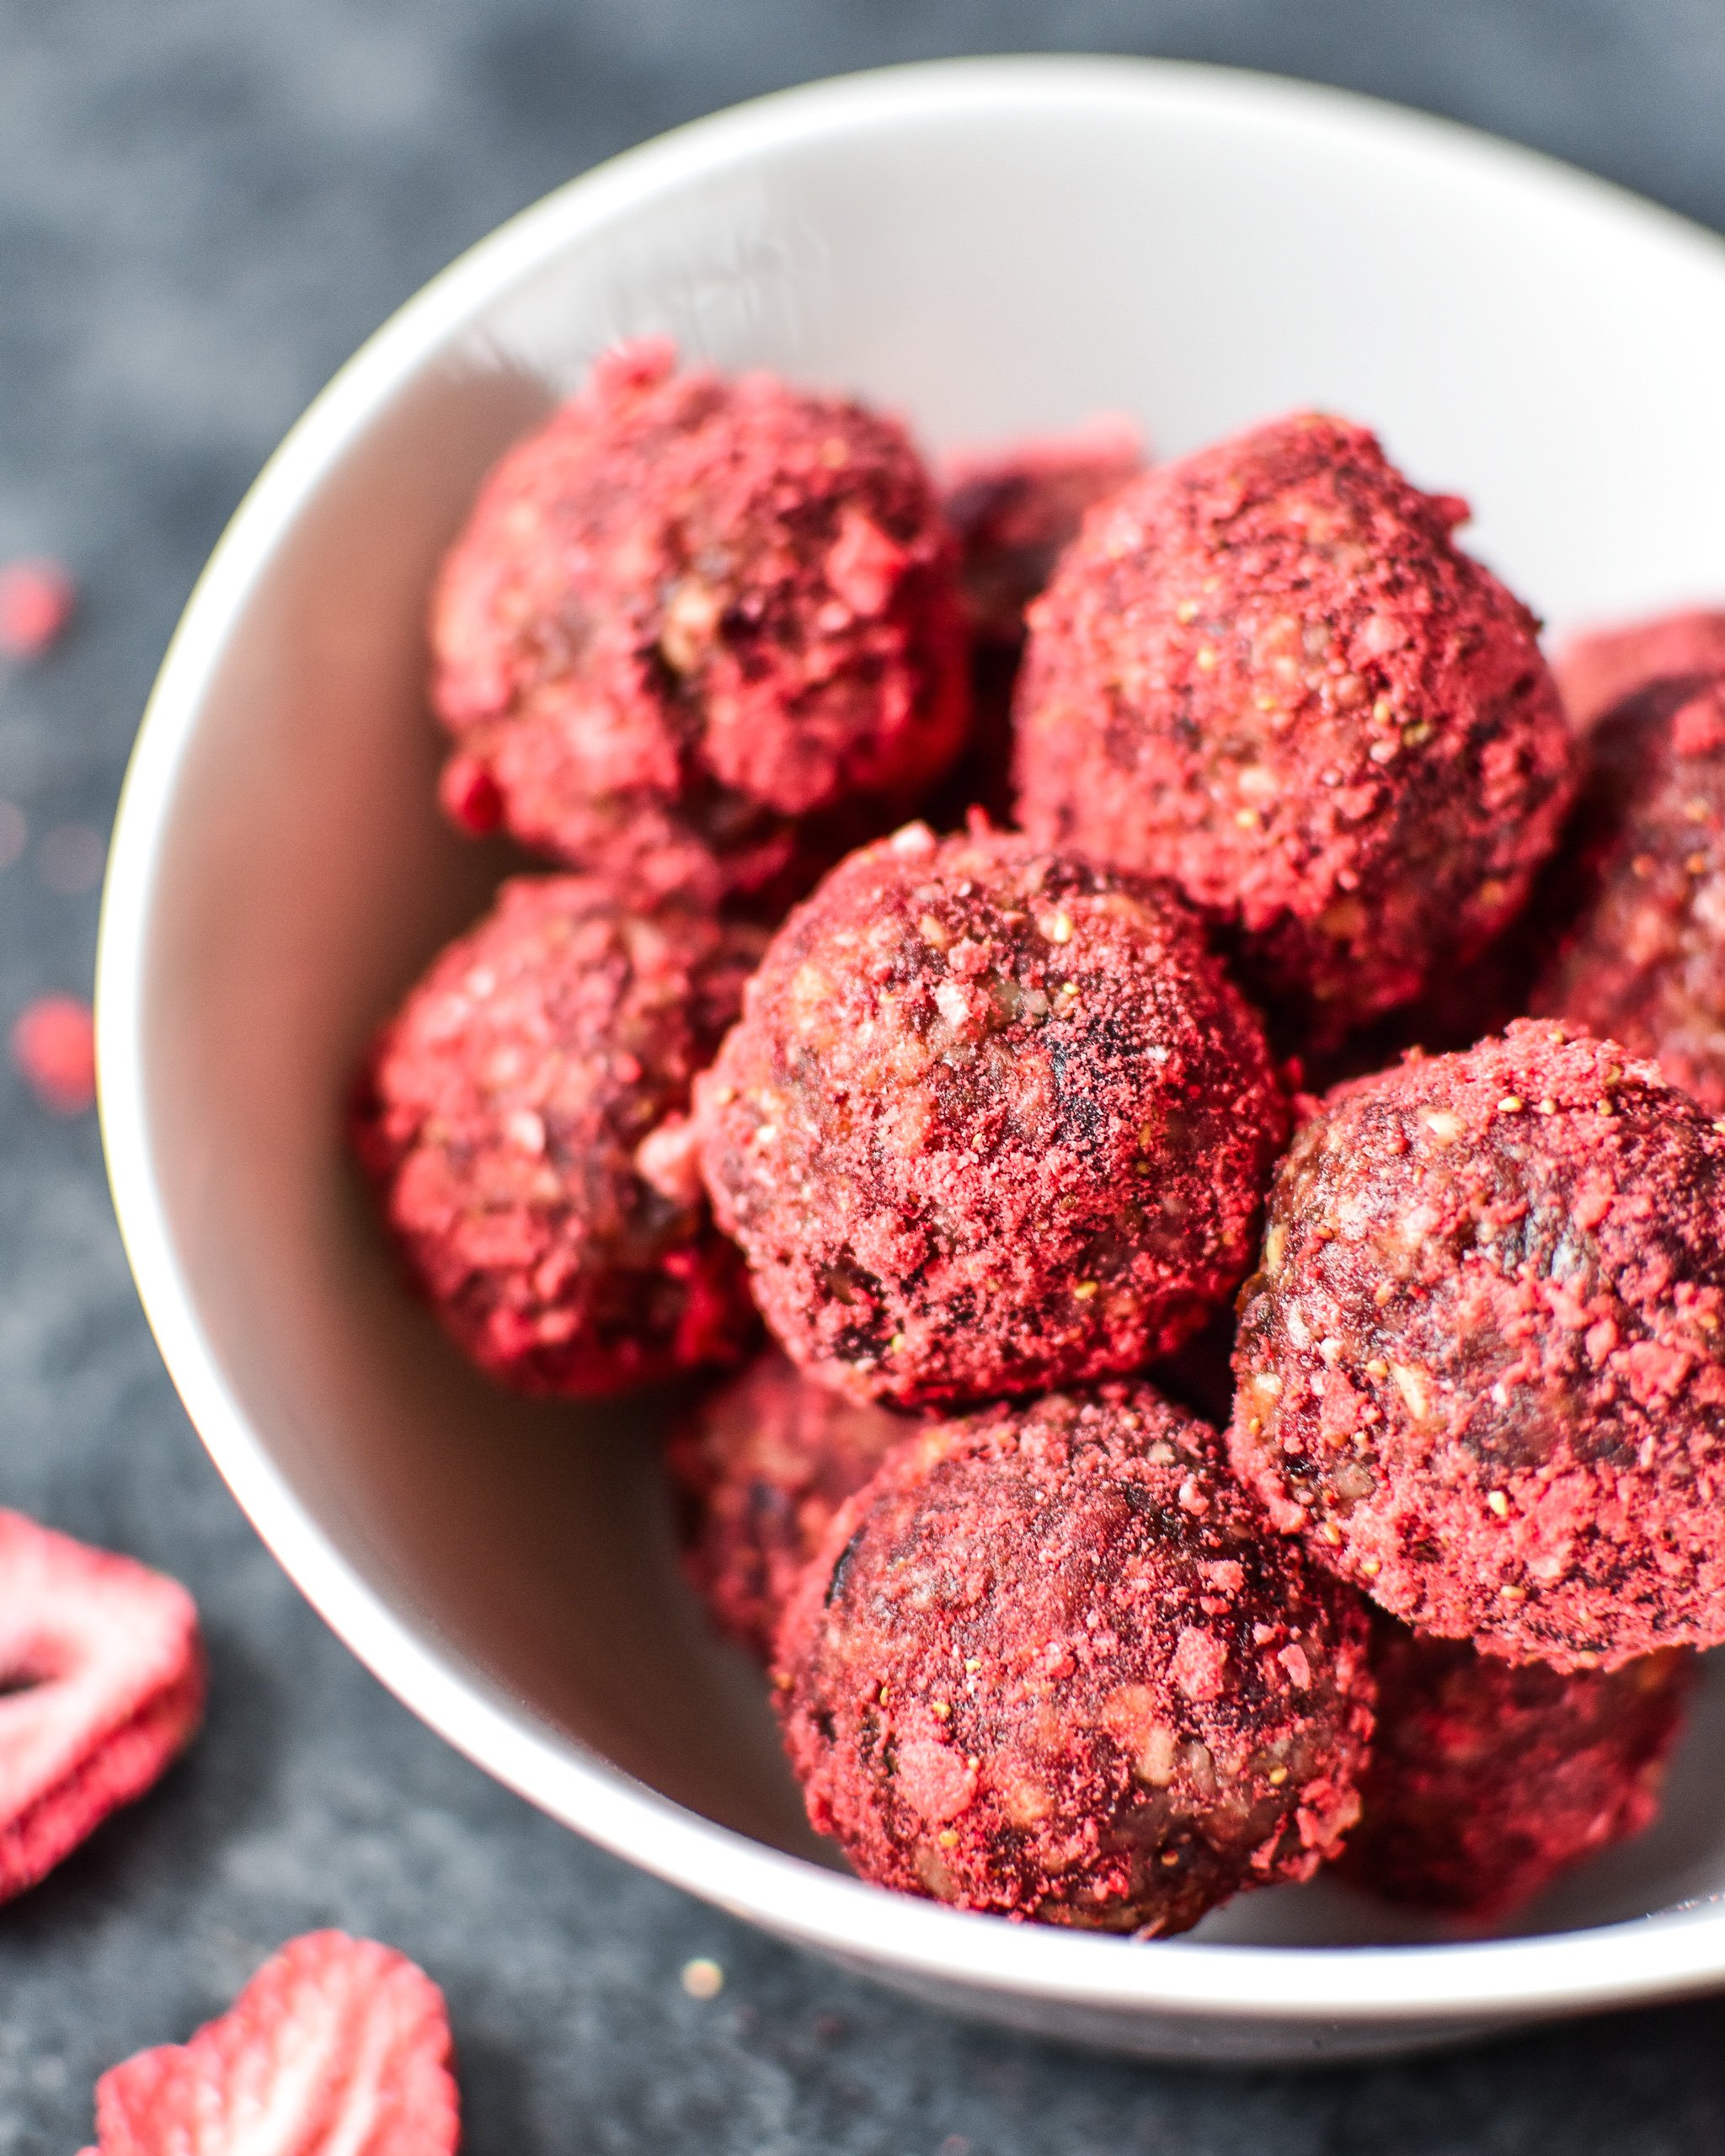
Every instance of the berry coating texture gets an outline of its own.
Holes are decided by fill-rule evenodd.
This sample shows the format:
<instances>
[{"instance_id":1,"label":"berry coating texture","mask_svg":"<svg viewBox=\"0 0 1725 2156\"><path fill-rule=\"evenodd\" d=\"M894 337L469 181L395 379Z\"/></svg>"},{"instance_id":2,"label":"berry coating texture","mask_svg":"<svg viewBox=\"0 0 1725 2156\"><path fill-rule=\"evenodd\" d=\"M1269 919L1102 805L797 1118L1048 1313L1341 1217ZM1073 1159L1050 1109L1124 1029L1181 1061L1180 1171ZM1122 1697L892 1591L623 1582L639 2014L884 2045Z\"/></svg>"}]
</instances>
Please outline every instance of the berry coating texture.
<instances>
[{"instance_id":1,"label":"berry coating texture","mask_svg":"<svg viewBox=\"0 0 1725 2156\"><path fill-rule=\"evenodd\" d=\"M1337 1090L1297 1137L1272 1187L1261 1267L1242 1290L1231 1456L1284 1531L1302 1531L1314 1553L1422 1630L1467 1639L1510 1660L1610 1668L1663 1646L1719 1643L1725 1630L1725 1134L1650 1064L1546 1022L1524 1022L1464 1053L1415 1062Z\"/></svg>"},{"instance_id":2,"label":"berry coating texture","mask_svg":"<svg viewBox=\"0 0 1725 2156\"><path fill-rule=\"evenodd\" d=\"M1141 1385L1117 1385L963 1417L910 1440L841 1511L783 1620L775 1681L788 1748L816 1829L836 1838L863 1876L897 1889L1022 1919L1146 1935L1182 1931L1239 1888L1309 1876L1352 1824L1372 1718L1365 1606L1272 1534L1228 1472L1216 1435Z\"/></svg>"},{"instance_id":3,"label":"berry coating texture","mask_svg":"<svg viewBox=\"0 0 1725 2156\"><path fill-rule=\"evenodd\" d=\"M122 1556L95 1550L13 1513L0 1512L0 1901L36 1884L115 1810L143 1795L190 1742L201 1719L206 1692L206 1665L195 1605L179 1583Z\"/></svg>"},{"instance_id":4,"label":"berry coating texture","mask_svg":"<svg viewBox=\"0 0 1725 2156\"><path fill-rule=\"evenodd\" d=\"M1188 912L1166 890L985 829L942 841L916 825L847 860L778 931L717 1061L696 1089L704 1170L719 1220L746 1251L761 1310L789 1355L825 1383L901 1405L974 1401L1140 1367L1188 1337L1245 1270L1266 1176L1285 1133L1285 1112L1257 1021L1210 958Z\"/></svg>"},{"instance_id":5,"label":"berry coating texture","mask_svg":"<svg viewBox=\"0 0 1725 2156\"><path fill-rule=\"evenodd\" d=\"M735 1014L761 935L673 902L635 908L591 878L542 876L505 883L490 915L442 953L377 1039L356 1091L352 1135L413 1275L451 1333L482 1368L527 1391L595 1396L739 1356L754 1324L740 1260L710 1225L686 1111L691 1083Z\"/></svg>"},{"instance_id":6,"label":"berry coating texture","mask_svg":"<svg viewBox=\"0 0 1725 2156\"><path fill-rule=\"evenodd\" d=\"M227 2013L203 2025L185 2045L163 2045L141 2052L103 2075L95 2091L99 2147L83 2156L452 2156L461 2135L446 2008L441 1990L406 1956L377 1942L327 1930L293 1939L260 1967Z\"/></svg>"},{"instance_id":7,"label":"berry coating texture","mask_svg":"<svg viewBox=\"0 0 1725 2156\"><path fill-rule=\"evenodd\" d=\"M1626 698L1660 680L1713 675L1725 670L1725 610L1692 609L1575 636L1561 649L1553 667L1572 725L1583 734Z\"/></svg>"},{"instance_id":8,"label":"berry coating texture","mask_svg":"<svg viewBox=\"0 0 1725 2156\"><path fill-rule=\"evenodd\" d=\"M1512 1665L1461 1641L1423 1638L1386 1617L1374 1626L1373 1665L1378 1684L1377 1726L1370 1760L1360 1783L1362 1812L1338 1862L1343 1876L1391 1901L1477 1919L1502 1918L1532 1899L1567 1867L1647 1828L1657 1814L1665 1760L1680 1732L1694 1676L1693 1657L1671 1649L1614 1669L1561 1673L1538 1663Z\"/></svg>"},{"instance_id":9,"label":"berry coating texture","mask_svg":"<svg viewBox=\"0 0 1725 2156\"><path fill-rule=\"evenodd\" d=\"M1725 673L1706 684L1673 678L1642 691L1596 724L1589 744L1599 770L1594 857L1583 869L1587 900L1535 991L1534 1009L1565 1017L1656 1059L1667 1075L1717 1115L1725 1107Z\"/></svg>"},{"instance_id":10,"label":"berry coating texture","mask_svg":"<svg viewBox=\"0 0 1725 2156\"><path fill-rule=\"evenodd\" d=\"M1571 739L1527 610L1450 539L1466 505L1414 489L1365 430L1309 414L1269 424L1148 473L1091 517L1036 606L1016 704L1019 819L1041 841L1172 880L1227 940L1246 984L1297 1038L1325 1041L1415 995L1442 969L1468 959L1515 910L1557 835L1573 784Z\"/></svg>"},{"instance_id":11,"label":"berry coating texture","mask_svg":"<svg viewBox=\"0 0 1725 2156\"><path fill-rule=\"evenodd\" d=\"M684 1568L724 1634L765 1662L787 1601L821 1542L837 1507L871 1477L892 1447L920 1426L870 1403L853 1401L809 1380L771 1348L686 1414L673 1433L665 1460L681 1502Z\"/></svg>"},{"instance_id":12,"label":"berry coating texture","mask_svg":"<svg viewBox=\"0 0 1725 2156\"><path fill-rule=\"evenodd\" d=\"M443 802L457 821L481 830L501 823L524 842L646 890L782 902L846 848L915 807L963 745L969 695L954 548L927 473L900 427L853 403L795 392L763 373L728 382L707 369L676 373L669 345L644 342L602 359L586 388L496 466L442 569L432 603L433 705L459 744L444 776Z\"/></svg>"}]
</instances>

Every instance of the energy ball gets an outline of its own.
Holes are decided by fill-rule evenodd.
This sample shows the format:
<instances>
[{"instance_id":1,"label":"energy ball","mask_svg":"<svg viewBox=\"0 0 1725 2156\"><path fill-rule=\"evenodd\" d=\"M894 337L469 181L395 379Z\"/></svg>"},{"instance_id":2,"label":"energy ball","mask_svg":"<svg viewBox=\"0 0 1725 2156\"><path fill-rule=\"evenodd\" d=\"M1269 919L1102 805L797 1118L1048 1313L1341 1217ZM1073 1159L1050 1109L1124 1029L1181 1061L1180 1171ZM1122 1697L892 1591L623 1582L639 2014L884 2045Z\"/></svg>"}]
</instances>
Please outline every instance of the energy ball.
<instances>
[{"instance_id":1,"label":"energy ball","mask_svg":"<svg viewBox=\"0 0 1725 2156\"><path fill-rule=\"evenodd\" d=\"M755 1324L740 1260L713 1228L702 1196L687 1110L691 1081L736 1013L762 934L670 901L637 908L593 878L545 875L506 883L489 916L443 952L376 1040L355 1092L351 1135L412 1275L451 1334L481 1368L527 1392L595 1397L741 1355Z\"/></svg>"},{"instance_id":2,"label":"energy ball","mask_svg":"<svg viewBox=\"0 0 1725 2156\"><path fill-rule=\"evenodd\" d=\"M1586 904L1534 994L1535 1010L1563 1017L1657 1060L1668 1077L1717 1115L1725 1111L1725 672L1702 686L1682 679L1661 680L1628 699L1594 728L1601 764L1601 820L1608 835L1594 850Z\"/></svg>"},{"instance_id":3,"label":"energy ball","mask_svg":"<svg viewBox=\"0 0 1725 2156\"><path fill-rule=\"evenodd\" d=\"M1583 734L1629 696L1658 680L1715 675L1725 670L1725 610L1690 609L1574 637L1559 653L1553 669L1573 726Z\"/></svg>"},{"instance_id":4,"label":"energy ball","mask_svg":"<svg viewBox=\"0 0 1725 2156\"><path fill-rule=\"evenodd\" d=\"M1087 513L1143 472L1146 459L1138 430L1128 421L1103 419L1065 435L1014 442L997 450L953 456L945 472L944 510L959 542L961 587L973 636L977 641L1018 649L1023 641L1025 610L1046 586L1060 553L1075 536Z\"/></svg>"},{"instance_id":5,"label":"energy ball","mask_svg":"<svg viewBox=\"0 0 1725 2156\"><path fill-rule=\"evenodd\" d=\"M1169 892L985 827L942 841L916 825L846 860L777 932L715 1065L696 1090L704 1171L719 1222L745 1248L762 1312L791 1358L824 1384L902 1406L970 1401L1141 1367L1194 1332L1247 1268L1267 1173L1285 1136L1285 1109L1257 1020L1208 954L1195 922Z\"/></svg>"},{"instance_id":6,"label":"energy ball","mask_svg":"<svg viewBox=\"0 0 1725 2156\"><path fill-rule=\"evenodd\" d=\"M1615 1669L1561 1673L1535 1662L1514 1666L1461 1641L1424 1638L1385 1617L1375 1629L1372 1661L1378 1687L1377 1725L1371 1757L1360 1783L1362 1812L1337 1867L1343 1876L1389 1900L1477 1919L1502 1918L1531 1900L1567 1867L1645 1829L1657 1817L1666 1759L1680 1732L1695 1673L1692 1657L1669 1649Z\"/></svg>"},{"instance_id":7,"label":"energy ball","mask_svg":"<svg viewBox=\"0 0 1725 2156\"><path fill-rule=\"evenodd\" d=\"M788 1748L815 1828L836 1838L862 1876L904 1891L1024 1919L1148 1936L1183 1931L1240 1888L1308 1877L1351 1826L1373 1719L1365 1605L1274 1535L1228 1472L1215 1434L1139 1384L990 1408L913 1438L840 1513L783 1620L774 1681Z\"/></svg>"},{"instance_id":8,"label":"energy ball","mask_svg":"<svg viewBox=\"0 0 1725 2156\"><path fill-rule=\"evenodd\" d=\"M1528 611L1450 538L1466 505L1418 492L1388 462L1369 431L1306 414L1267 425L1146 474L1090 518L1036 605L1016 706L1019 819L1039 841L1172 881L1221 934L1246 985L1298 1039L1330 1040L1415 995L1443 970L1467 962L1514 912L1555 839L1572 789L1573 743Z\"/></svg>"},{"instance_id":9,"label":"energy ball","mask_svg":"<svg viewBox=\"0 0 1725 2156\"><path fill-rule=\"evenodd\" d=\"M1725 1631L1725 1136L1694 1102L1622 1048L1543 1022L1521 1021L1466 1052L1418 1061L1337 1090L1297 1137L1273 1185L1260 1268L1242 1291L1231 1457L1282 1531L1302 1533L1315 1554L1408 1623L1514 1660L1610 1668L1664 1646L1716 1645Z\"/></svg>"},{"instance_id":10,"label":"energy ball","mask_svg":"<svg viewBox=\"0 0 1725 2156\"><path fill-rule=\"evenodd\" d=\"M943 506L959 546L959 583L971 638L972 724L966 749L927 805L928 818L938 829L962 825L966 808L979 803L996 820L1008 821L1011 809L1012 699L1024 642L1026 608L1046 585L1059 556L1092 508L1138 474L1145 462L1138 431L1124 420L1099 420L1067 435L1017 442L999 449L954 456L946 464Z\"/></svg>"},{"instance_id":11,"label":"energy ball","mask_svg":"<svg viewBox=\"0 0 1725 2156\"><path fill-rule=\"evenodd\" d=\"M870 1479L893 1446L921 1426L886 1409L847 1399L809 1380L777 1352L770 1348L682 1417L667 1449L667 1463L679 1500L685 1570L724 1633L765 1662L785 1605L842 1502Z\"/></svg>"},{"instance_id":12,"label":"energy ball","mask_svg":"<svg viewBox=\"0 0 1725 2156\"><path fill-rule=\"evenodd\" d=\"M458 743L444 775L442 801L457 821L480 831L500 824L527 845L647 890L776 902L796 894L849 845L885 829L918 802L960 750L967 723L966 655L953 545L927 470L900 427L852 402L799 392L760 372L727 381L706 368L676 373L670 346L650 341L625 347L600 361L587 387L499 462L441 570L431 606L435 708Z\"/></svg>"}]
</instances>

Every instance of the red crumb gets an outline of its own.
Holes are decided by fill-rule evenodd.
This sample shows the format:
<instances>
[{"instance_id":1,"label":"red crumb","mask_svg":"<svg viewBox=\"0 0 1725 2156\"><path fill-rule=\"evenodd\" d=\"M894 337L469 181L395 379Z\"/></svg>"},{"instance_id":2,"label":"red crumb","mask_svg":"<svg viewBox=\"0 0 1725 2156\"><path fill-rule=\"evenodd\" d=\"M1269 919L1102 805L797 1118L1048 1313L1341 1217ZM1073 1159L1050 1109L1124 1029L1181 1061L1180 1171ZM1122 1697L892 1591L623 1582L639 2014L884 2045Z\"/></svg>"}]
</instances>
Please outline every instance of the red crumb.
<instances>
[{"instance_id":1,"label":"red crumb","mask_svg":"<svg viewBox=\"0 0 1725 2156\"><path fill-rule=\"evenodd\" d=\"M791 1358L827 1384L902 1405L973 1401L1140 1367L1194 1332L1245 1270L1268 1167L1286 1136L1285 1109L1257 1020L1210 958L1188 912L1167 890L985 829L940 841L918 824L847 860L778 931L714 1066L696 1089L704 1170L719 1221L745 1247L763 1312Z\"/></svg>"},{"instance_id":2,"label":"red crumb","mask_svg":"<svg viewBox=\"0 0 1725 2156\"><path fill-rule=\"evenodd\" d=\"M441 1990L407 1957L382 1945L328 1929L291 1940L259 1969L227 2013L202 2026L186 2044L143 2050L103 2075L96 2089L97 2148L84 2156L452 2156L459 2139L459 2110L446 2005Z\"/></svg>"},{"instance_id":3,"label":"red crumb","mask_svg":"<svg viewBox=\"0 0 1725 2156\"><path fill-rule=\"evenodd\" d=\"M740 1355L755 1326L740 1261L708 1219L685 1117L692 1077L712 1056L761 948L761 933L670 901L636 909L592 879L542 876L506 883L491 914L441 954L377 1041L357 1092L353 1139L415 1278L451 1334L483 1369L526 1390L595 1396Z\"/></svg>"},{"instance_id":4,"label":"red crumb","mask_svg":"<svg viewBox=\"0 0 1725 2156\"><path fill-rule=\"evenodd\" d=\"M778 1643L776 1692L790 1756L816 1829L836 1838L863 1877L912 1893L1043 1922L1148 1935L1182 1931L1239 1888L1310 1876L1358 1816L1356 1783L1372 1726L1367 1615L1359 1599L1276 1539L1229 1474L1215 1434L1139 1384L984 1410L911 1438L840 1512L787 1614Z\"/></svg>"},{"instance_id":5,"label":"red crumb","mask_svg":"<svg viewBox=\"0 0 1725 2156\"><path fill-rule=\"evenodd\" d=\"M1221 932L1248 985L1298 1038L1325 1042L1413 996L1443 970L1467 962L1514 912L1556 837L1571 790L1572 740L1526 609L1450 538L1466 504L1418 491L1391 466L1365 430L1310 414L1270 424L1148 473L1091 516L1029 617L1032 630L1017 700L1018 803L1023 827L1041 841L1172 880Z\"/></svg>"},{"instance_id":6,"label":"red crumb","mask_svg":"<svg viewBox=\"0 0 1725 2156\"><path fill-rule=\"evenodd\" d=\"M179 1583L126 1557L95 1550L10 1512L0 1512L0 1899L10 1898L38 1882L116 1809L142 1796L186 1745L201 1721L206 1669L194 1604Z\"/></svg>"},{"instance_id":7,"label":"red crumb","mask_svg":"<svg viewBox=\"0 0 1725 2156\"><path fill-rule=\"evenodd\" d=\"M1547 1022L1521 1022L1466 1053L1418 1061L1338 1089L1296 1139L1272 1187L1261 1267L1242 1291L1232 1450L1236 1469L1263 1497L1274 1521L1399 1617L1514 1660L1610 1668L1661 1647L1725 1641L1725 1131L1647 1061Z\"/></svg>"},{"instance_id":8,"label":"red crumb","mask_svg":"<svg viewBox=\"0 0 1725 2156\"><path fill-rule=\"evenodd\" d=\"M964 643L953 546L927 472L900 427L852 402L804 394L758 372L728 382L706 368L676 373L670 346L651 341L601 360L586 388L497 465L442 569L432 604L433 703L458 742L443 783L446 809L470 830L501 823L526 843L648 890L781 902L808 886L823 865L916 805L959 751L967 723Z\"/></svg>"},{"instance_id":9,"label":"red crumb","mask_svg":"<svg viewBox=\"0 0 1725 2156\"><path fill-rule=\"evenodd\" d=\"M76 605L76 588L68 573L57 563L40 559L17 561L0 566L0 652L14 658L30 659L44 654L57 643L68 625Z\"/></svg>"},{"instance_id":10,"label":"red crumb","mask_svg":"<svg viewBox=\"0 0 1725 2156\"><path fill-rule=\"evenodd\" d=\"M1629 696L1658 680L1712 675L1725 670L1725 609L1693 609L1576 636L1562 648L1553 667L1572 724L1582 734Z\"/></svg>"},{"instance_id":11,"label":"red crumb","mask_svg":"<svg viewBox=\"0 0 1725 2156\"><path fill-rule=\"evenodd\" d=\"M66 994L51 994L35 999L17 1017L10 1036L13 1063L40 1104L55 1113L69 1116L85 1113L94 1103L96 1087L93 1016L89 1005L82 999Z\"/></svg>"},{"instance_id":12,"label":"red crumb","mask_svg":"<svg viewBox=\"0 0 1725 2156\"><path fill-rule=\"evenodd\" d=\"M821 1540L839 1504L872 1476L891 1447L919 1426L881 1407L847 1400L804 1377L777 1351L770 1350L685 1416L671 1436L666 1460L680 1498L685 1568L723 1631L746 1650L766 1660L785 1604Z\"/></svg>"},{"instance_id":13,"label":"red crumb","mask_svg":"<svg viewBox=\"0 0 1725 2156\"><path fill-rule=\"evenodd\" d=\"M1586 900L1534 992L1533 1008L1572 1020L1658 1061L1668 1076L1716 1114L1725 1112L1725 673L1706 684L1672 677L1639 691L1596 723L1588 742L1596 769L1587 789L1590 844L1579 871Z\"/></svg>"},{"instance_id":14,"label":"red crumb","mask_svg":"<svg viewBox=\"0 0 1725 2156\"><path fill-rule=\"evenodd\" d=\"M1536 1662L1514 1666L1460 1641L1423 1638L1385 1616L1374 1628L1373 1664L1378 1684L1378 1722L1370 1762L1361 1781L1362 1813L1338 1863L1343 1875L1390 1900L1480 1919L1503 1917L1533 1899L1564 1869L1647 1828L1657 1814L1666 1759L1680 1732L1696 1672L1692 1657L1669 1650L1614 1669L1560 1673Z\"/></svg>"}]
</instances>

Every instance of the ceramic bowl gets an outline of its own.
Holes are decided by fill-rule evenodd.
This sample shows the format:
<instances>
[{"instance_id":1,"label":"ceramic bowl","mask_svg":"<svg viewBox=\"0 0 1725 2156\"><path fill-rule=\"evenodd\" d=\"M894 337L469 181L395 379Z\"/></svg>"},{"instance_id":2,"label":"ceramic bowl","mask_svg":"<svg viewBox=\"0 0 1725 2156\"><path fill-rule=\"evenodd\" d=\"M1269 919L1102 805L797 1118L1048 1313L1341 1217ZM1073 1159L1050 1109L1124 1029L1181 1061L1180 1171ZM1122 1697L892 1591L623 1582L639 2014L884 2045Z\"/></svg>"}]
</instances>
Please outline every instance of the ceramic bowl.
<instances>
[{"instance_id":1,"label":"ceramic bowl","mask_svg":"<svg viewBox=\"0 0 1725 2156\"><path fill-rule=\"evenodd\" d=\"M1316 89L1231 72L1142 62L1021 60L918 67L796 90L691 126L581 178L501 229L431 284L369 343L297 424L248 496L200 582L163 668L128 775L104 902L99 997L103 1121L120 1221L145 1306L193 1421L256 1527L332 1626L405 1702L478 1764L573 1828L734 1913L945 2008L1153 2056L1250 2061L1385 2052L1526 2020L1691 1993L1725 1981L1725 1700L1704 1697L1658 1832L1575 1875L1508 1937L1466 1940L1416 1930L1331 1884L1247 1896L1185 1940L1151 1945L1020 1926L888 1894L846 1876L804 1827L756 1674L711 1641L674 1574L649 1403L590 1411L523 1406L467 1371L401 1289L343 1155L342 1099L361 1041L441 942L478 912L499 864L439 822L423 628L427 580L488 463L622 334L667 330L688 353L850 389L903 413L934 449L1128 411L1168 453L1289 408L1316 403L1371 422L1418 479L1474 500L1473 544L1557 626L1725 592L1724 247L1670 216L1532 156L1434 121Z\"/></svg>"}]
</instances>

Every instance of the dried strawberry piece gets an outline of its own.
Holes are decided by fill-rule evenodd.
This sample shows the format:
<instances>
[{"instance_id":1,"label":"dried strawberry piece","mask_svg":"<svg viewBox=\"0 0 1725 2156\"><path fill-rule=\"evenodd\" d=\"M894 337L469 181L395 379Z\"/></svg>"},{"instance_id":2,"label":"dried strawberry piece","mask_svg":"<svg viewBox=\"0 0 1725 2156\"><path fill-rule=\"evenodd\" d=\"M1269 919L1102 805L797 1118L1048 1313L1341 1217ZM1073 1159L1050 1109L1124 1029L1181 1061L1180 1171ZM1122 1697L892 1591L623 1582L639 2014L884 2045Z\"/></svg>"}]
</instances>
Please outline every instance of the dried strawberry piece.
<instances>
[{"instance_id":1,"label":"dried strawberry piece","mask_svg":"<svg viewBox=\"0 0 1725 2156\"><path fill-rule=\"evenodd\" d=\"M52 993L35 999L19 1015L13 1025L10 1043L13 1061L40 1104L56 1113L72 1115L85 1113L94 1102L96 1088L93 1018L90 1006L77 996Z\"/></svg>"},{"instance_id":2,"label":"dried strawberry piece","mask_svg":"<svg viewBox=\"0 0 1725 2156\"><path fill-rule=\"evenodd\" d=\"M147 1790L188 1742L200 1719L205 1691L204 1663L195 1605L179 1583L126 1557L93 1549L13 1513L0 1511L0 1900L35 1884L113 1811Z\"/></svg>"},{"instance_id":3,"label":"dried strawberry piece","mask_svg":"<svg viewBox=\"0 0 1725 2156\"><path fill-rule=\"evenodd\" d=\"M410 1960L383 1945L327 1929L292 1940L259 1970L227 2013L202 2026L187 2043L146 2049L104 2074L96 2088L97 2147L83 2156L450 2156L459 2139L458 2098L451 2070L451 2036L442 1993Z\"/></svg>"},{"instance_id":4,"label":"dried strawberry piece","mask_svg":"<svg viewBox=\"0 0 1725 2156\"><path fill-rule=\"evenodd\" d=\"M76 602L76 590L69 574L58 564L46 559L19 560L0 566L0 650L14 658L29 659L41 655L58 640L69 622Z\"/></svg>"}]
</instances>

